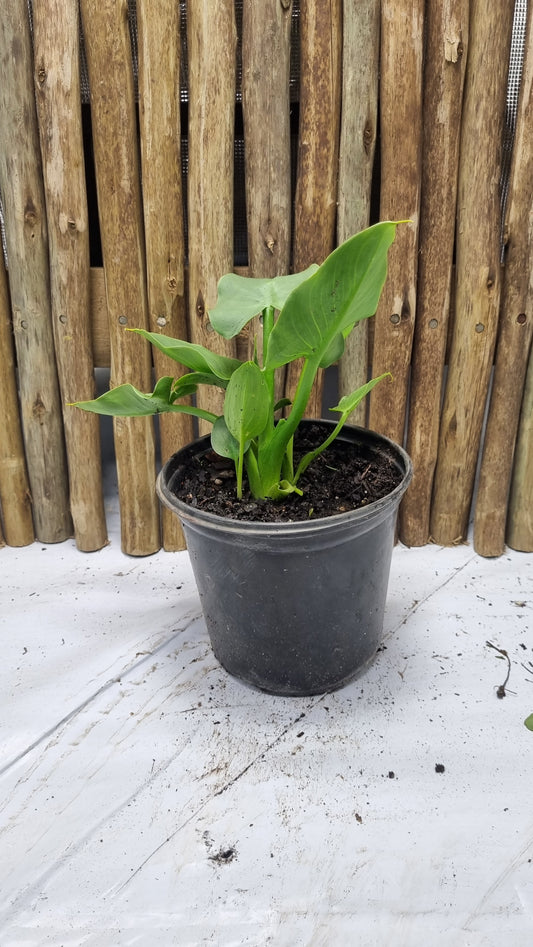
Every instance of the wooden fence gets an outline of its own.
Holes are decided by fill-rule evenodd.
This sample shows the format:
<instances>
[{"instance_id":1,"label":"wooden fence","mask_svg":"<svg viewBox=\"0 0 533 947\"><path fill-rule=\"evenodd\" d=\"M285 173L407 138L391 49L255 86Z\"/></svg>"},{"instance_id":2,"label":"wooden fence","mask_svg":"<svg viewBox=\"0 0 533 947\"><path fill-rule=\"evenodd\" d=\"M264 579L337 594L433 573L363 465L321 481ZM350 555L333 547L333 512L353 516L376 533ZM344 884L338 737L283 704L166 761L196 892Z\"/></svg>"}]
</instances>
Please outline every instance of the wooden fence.
<instances>
[{"instance_id":1,"label":"wooden fence","mask_svg":"<svg viewBox=\"0 0 533 947\"><path fill-rule=\"evenodd\" d=\"M408 219L390 253L389 275L376 317L355 331L337 372L341 394L380 371L391 370L395 381L377 388L359 420L408 445L416 475L401 508L400 537L408 545L461 543L467 532L474 492L474 545L481 555L499 556L506 545L533 552L533 386L532 327L533 33L528 5L522 76L503 228L501 205L513 4L471 0L266 0L155 1L77 0L31 0L9 0L0 13L0 183L8 269L0 266L0 405L5 422L0 428L1 543L60 542L73 534L81 550L95 550L106 543L99 419L67 407L65 403L94 395L94 366L110 365L112 385L127 380L146 391L153 387L150 348L123 328L143 327L213 346L208 315L219 277L240 262L253 276L273 276L320 261L343 239L377 219ZM159 511L154 489L158 449L151 419L117 419L113 426L124 552L135 556L183 546L179 525ZM193 435L190 420L174 414L160 419L160 449L163 460ZM236 214L246 205L244 260L235 259ZM90 110L80 85L80 27L90 96ZM155 356L156 374L171 374L176 367ZM321 412L322 384L317 385L313 413ZM217 409L216 397L203 394L203 406ZM218 342L219 350L232 355L235 342ZM295 382L290 371L284 383L289 394Z\"/></svg>"}]
</instances>

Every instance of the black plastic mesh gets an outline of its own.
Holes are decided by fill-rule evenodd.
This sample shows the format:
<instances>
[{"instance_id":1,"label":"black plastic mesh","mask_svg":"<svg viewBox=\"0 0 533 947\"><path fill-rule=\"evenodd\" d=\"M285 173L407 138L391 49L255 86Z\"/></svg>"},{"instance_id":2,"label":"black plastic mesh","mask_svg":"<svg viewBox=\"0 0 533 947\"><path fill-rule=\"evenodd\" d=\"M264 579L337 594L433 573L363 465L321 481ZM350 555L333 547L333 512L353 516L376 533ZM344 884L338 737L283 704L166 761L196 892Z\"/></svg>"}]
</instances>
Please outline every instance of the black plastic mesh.
<instances>
[{"instance_id":1,"label":"black plastic mesh","mask_svg":"<svg viewBox=\"0 0 533 947\"><path fill-rule=\"evenodd\" d=\"M515 0L514 19L510 54L506 112L502 157L501 188L502 228L502 259L504 254L503 239L503 228L507 203L512 154L522 73L526 24L527 0Z\"/></svg>"},{"instance_id":2,"label":"black plastic mesh","mask_svg":"<svg viewBox=\"0 0 533 947\"><path fill-rule=\"evenodd\" d=\"M299 88L299 22L300 0L293 0L292 11L291 63L290 74L290 93L291 101L297 101ZM182 103L189 103L187 66L188 58L186 13L187 5L186 0L175 0L179 4L180 16L180 41L181 47L180 66L180 98ZM243 0L235 0L235 12L238 40L236 71L237 102L241 102L241 79L242 75L241 44ZM137 83L138 69L138 53L136 0L128 0L129 20L134 77ZM90 102L90 92L85 52L83 42L83 36L81 36L81 88L82 100L85 104ZM137 84L136 93L138 95Z\"/></svg>"}]
</instances>

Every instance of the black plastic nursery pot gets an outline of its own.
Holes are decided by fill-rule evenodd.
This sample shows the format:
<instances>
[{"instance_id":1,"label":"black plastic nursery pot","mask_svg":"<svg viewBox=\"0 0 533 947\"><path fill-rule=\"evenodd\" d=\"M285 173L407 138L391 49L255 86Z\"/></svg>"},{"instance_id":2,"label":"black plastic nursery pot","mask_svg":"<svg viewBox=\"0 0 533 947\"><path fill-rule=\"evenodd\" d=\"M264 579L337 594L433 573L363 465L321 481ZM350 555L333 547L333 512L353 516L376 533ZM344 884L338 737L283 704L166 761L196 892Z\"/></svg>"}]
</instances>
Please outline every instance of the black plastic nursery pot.
<instances>
[{"instance_id":1,"label":"black plastic nursery pot","mask_svg":"<svg viewBox=\"0 0 533 947\"><path fill-rule=\"evenodd\" d=\"M324 693L338 689L368 668L380 644L398 507L412 476L412 463L403 448L375 432L346 425L336 440L358 445L397 468L402 480L390 494L359 509L327 517L294 522L264 523L232 520L190 506L175 496L173 486L196 453L210 450L210 436L203 437L174 454L160 472L156 486L161 501L181 519L213 652L226 671L242 681L275 695L302 696ZM323 421L327 436L335 422Z\"/></svg>"}]
</instances>

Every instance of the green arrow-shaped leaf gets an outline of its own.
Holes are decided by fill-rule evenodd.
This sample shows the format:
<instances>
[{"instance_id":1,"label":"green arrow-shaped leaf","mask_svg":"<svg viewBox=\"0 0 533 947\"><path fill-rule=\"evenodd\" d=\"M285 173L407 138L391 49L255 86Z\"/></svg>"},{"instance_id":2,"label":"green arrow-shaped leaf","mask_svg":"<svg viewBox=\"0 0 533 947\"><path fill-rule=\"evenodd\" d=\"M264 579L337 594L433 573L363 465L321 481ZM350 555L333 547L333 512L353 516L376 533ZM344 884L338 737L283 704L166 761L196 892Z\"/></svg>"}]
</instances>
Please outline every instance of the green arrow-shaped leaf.
<instances>
[{"instance_id":1,"label":"green arrow-shaped leaf","mask_svg":"<svg viewBox=\"0 0 533 947\"><path fill-rule=\"evenodd\" d=\"M300 357L311 358L319 364L328 361L342 335L359 321L375 313L386 276L388 250L394 239L397 224L393 222L381 222L349 239L332 253L313 275L296 287L287 300L270 335L265 368L270 371Z\"/></svg>"},{"instance_id":2,"label":"green arrow-shaped leaf","mask_svg":"<svg viewBox=\"0 0 533 947\"><path fill-rule=\"evenodd\" d=\"M73 405L91 413L117 417L139 417L171 412L186 413L213 422L217 417L210 412L188 405L182 405L174 404L172 390L174 379L170 377L164 377L157 382L153 393L145 394L139 391L133 386L129 384L121 385L111 389L95 400L74 403Z\"/></svg>"},{"instance_id":3,"label":"green arrow-shaped leaf","mask_svg":"<svg viewBox=\"0 0 533 947\"><path fill-rule=\"evenodd\" d=\"M313 264L307 269L300 273L279 276L271 279L245 277L231 273L225 275L219 280L217 302L215 307L209 311L210 322L217 333L227 339L235 337L252 318L270 306L276 309L282 309L291 292L318 269L317 264Z\"/></svg>"}]
</instances>

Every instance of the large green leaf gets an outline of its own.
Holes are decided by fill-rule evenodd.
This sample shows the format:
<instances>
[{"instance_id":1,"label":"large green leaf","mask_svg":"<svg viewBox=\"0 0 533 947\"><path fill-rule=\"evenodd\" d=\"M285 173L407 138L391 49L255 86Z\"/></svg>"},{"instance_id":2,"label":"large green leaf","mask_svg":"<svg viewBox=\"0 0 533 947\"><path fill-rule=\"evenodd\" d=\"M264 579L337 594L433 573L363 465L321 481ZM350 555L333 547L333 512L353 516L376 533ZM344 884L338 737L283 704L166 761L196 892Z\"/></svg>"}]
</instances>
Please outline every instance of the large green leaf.
<instances>
[{"instance_id":1,"label":"large green leaf","mask_svg":"<svg viewBox=\"0 0 533 947\"><path fill-rule=\"evenodd\" d=\"M296 287L287 300L270 335L265 366L268 371L301 357L326 363L343 335L359 321L375 313L387 273L387 252L394 239L397 224L393 222L382 222L350 238L330 255L313 275Z\"/></svg>"},{"instance_id":2,"label":"large green leaf","mask_svg":"<svg viewBox=\"0 0 533 947\"><path fill-rule=\"evenodd\" d=\"M131 329L151 343L164 354L176 361L199 373L209 373L227 381L235 370L242 364L240 360L220 355L200 345L181 340L174 339L159 333L155 333L140 329Z\"/></svg>"},{"instance_id":3,"label":"large green leaf","mask_svg":"<svg viewBox=\"0 0 533 947\"><path fill-rule=\"evenodd\" d=\"M326 350L321 357L319 367L325 369L341 358L344 353L345 345L345 340L342 333L336 333Z\"/></svg>"},{"instance_id":4,"label":"large green leaf","mask_svg":"<svg viewBox=\"0 0 533 947\"><path fill-rule=\"evenodd\" d=\"M172 390L174 379L170 377L164 377L157 382L153 393L145 394L139 391L133 386L129 384L121 385L111 389L103 394L98 398L90 401L78 402L73 405L86 411L98 414L117 417L138 417L170 412L186 413L212 422L217 418L212 413L193 406L174 404Z\"/></svg>"},{"instance_id":5,"label":"large green leaf","mask_svg":"<svg viewBox=\"0 0 533 947\"><path fill-rule=\"evenodd\" d=\"M259 314L266 308L282 309L291 292L319 268L315 263L301 273L280 276L270 279L245 277L232 273L222 276L218 284L218 293L216 306L209 311L210 322L217 333L227 339L235 337L253 317Z\"/></svg>"}]
</instances>

